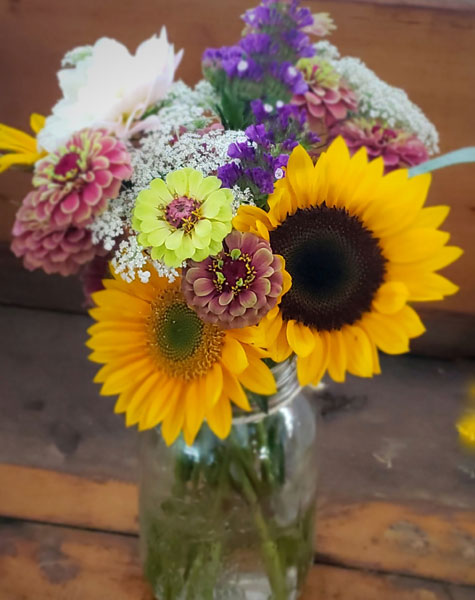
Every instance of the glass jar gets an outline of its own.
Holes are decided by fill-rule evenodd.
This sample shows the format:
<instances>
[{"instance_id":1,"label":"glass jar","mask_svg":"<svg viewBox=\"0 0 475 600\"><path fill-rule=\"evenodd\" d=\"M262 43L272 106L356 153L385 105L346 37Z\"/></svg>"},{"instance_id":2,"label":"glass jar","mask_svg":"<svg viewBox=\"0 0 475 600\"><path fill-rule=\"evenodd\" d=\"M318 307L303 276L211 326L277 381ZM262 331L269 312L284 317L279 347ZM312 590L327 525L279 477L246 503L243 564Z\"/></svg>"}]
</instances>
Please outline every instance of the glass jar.
<instances>
[{"instance_id":1,"label":"glass jar","mask_svg":"<svg viewBox=\"0 0 475 600\"><path fill-rule=\"evenodd\" d=\"M159 600L284 600L297 599L313 559L314 520L317 481L316 446L316 414L298 384L293 363L288 361L273 368L279 392L270 398L268 411L235 418L229 438L220 441L205 424L192 446L187 446L181 436L171 447L167 447L158 428L141 434L140 525L141 551L145 574Z\"/></svg>"}]
</instances>

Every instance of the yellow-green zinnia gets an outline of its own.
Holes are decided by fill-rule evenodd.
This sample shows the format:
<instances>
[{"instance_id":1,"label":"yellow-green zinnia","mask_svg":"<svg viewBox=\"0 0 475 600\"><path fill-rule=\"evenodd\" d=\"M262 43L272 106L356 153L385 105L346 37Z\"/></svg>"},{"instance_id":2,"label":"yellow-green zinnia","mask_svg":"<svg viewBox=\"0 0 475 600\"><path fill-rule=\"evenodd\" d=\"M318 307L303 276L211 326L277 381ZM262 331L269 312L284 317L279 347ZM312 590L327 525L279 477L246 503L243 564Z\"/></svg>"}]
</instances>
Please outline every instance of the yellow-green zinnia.
<instances>
[{"instance_id":1,"label":"yellow-green zinnia","mask_svg":"<svg viewBox=\"0 0 475 600\"><path fill-rule=\"evenodd\" d=\"M232 190L221 187L221 181L215 176L204 177L199 171L191 168L184 168L169 173L165 180L153 179L149 187L139 193L133 215L133 226L139 234L137 239L143 246L151 248L151 258L163 261L168 267L178 267L187 259L202 261L208 256L217 254L222 249L222 240L231 230L232 213L231 204L233 197Z\"/></svg>"}]
</instances>

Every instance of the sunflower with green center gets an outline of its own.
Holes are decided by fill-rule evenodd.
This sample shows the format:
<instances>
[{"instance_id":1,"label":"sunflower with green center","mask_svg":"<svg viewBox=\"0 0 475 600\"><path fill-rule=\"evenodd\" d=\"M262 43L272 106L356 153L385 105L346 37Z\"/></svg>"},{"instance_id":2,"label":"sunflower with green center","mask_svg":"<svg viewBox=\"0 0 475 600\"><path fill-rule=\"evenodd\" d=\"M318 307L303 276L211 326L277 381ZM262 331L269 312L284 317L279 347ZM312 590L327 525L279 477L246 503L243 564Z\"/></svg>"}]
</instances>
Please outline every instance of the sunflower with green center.
<instances>
[{"instance_id":1,"label":"sunflower with green center","mask_svg":"<svg viewBox=\"0 0 475 600\"><path fill-rule=\"evenodd\" d=\"M241 206L233 222L235 229L256 233L269 241L274 253L282 255L292 280L292 288L262 320L271 357L280 363L294 351L297 356L297 372L301 384L317 383L326 371L337 382L344 381L346 371L365 378L380 373L378 349L390 354L405 353L409 348L409 340L422 334L425 330L417 314L407 302L438 300L457 291L457 286L435 272L456 260L462 253L460 248L446 245L450 235L437 229L448 215L449 206L423 208L432 177L425 175L409 178L407 170L402 169L383 176L384 165L381 157L369 163L364 147L351 158L343 139L338 137L314 165L307 152L300 146L294 149L289 160L285 178L279 181L269 199L269 213L255 207Z\"/></svg>"},{"instance_id":2,"label":"sunflower with green center","mask_svg":"<svg viewBox=\"0 0 475 600\"><path fill-rule=\"evenodd\" d=\"M104 290L91 294L96 307L90 310L90 315L97 321L87 332L91 335L86 345L93 350L90 360L104 365L93 380L102 384L101 395L120 395L114 410L119 413L126 413L127 426L137 424L140 430L149 429L161 423L163 438L170 446L182 430L187 444L191 445L204 420L218 437L224 438L229 434L232 418L232 404L245 411L251 410L245 390L265 395L276 393L276 386L272 373L261 359L266 355L258 346L260 334L257 327L225 330L214 324L204 322L187 304L180 288L180 278L171 284L151 269L152 275L147 284L137 281L127 283L115 273L113 279L103 280Z\"/></svg>"},{"instance_id":3,"label":"sunflower with green center","mask_svg":"<svg viewBox=\"0 0 475 600\"><path fill-rule=\"evenodd\" d=\"M222 248L222 240L231 230L233 192L229 189L221 188L221 181L215 176L204 177L197 169L184 168L169 173L164 181L160 179L152 180L149 188L141 191L138 195L133 215L133 227L139 233L138 240L145 247L151 247L151 258L163 261L168 267L179 267L187 258L199 262L211 255L218 254Z\"/></svg>"}]
</instances>

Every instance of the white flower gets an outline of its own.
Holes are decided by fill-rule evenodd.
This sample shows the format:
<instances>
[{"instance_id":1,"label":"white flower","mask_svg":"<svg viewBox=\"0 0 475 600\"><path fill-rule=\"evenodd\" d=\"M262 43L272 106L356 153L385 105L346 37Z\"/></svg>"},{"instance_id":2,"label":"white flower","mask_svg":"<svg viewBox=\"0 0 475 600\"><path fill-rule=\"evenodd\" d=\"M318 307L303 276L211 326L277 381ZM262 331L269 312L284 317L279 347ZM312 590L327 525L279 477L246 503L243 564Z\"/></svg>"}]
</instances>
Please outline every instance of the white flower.
<instances>
[{"instance_id":1,"label":"white flower","mask_svg":"<svg viewBox=\"0 0 475 600\"><path fill-rule=\"evenodd\" d=\"M74 64L73 68L63 68L58 73L59 84L64 96L53 108L52 115L47 118L45 126L38 136L39 145L49 151L53 151L67 140L74 132L86 127L103 127L123 138L139 131L150 129L156 122L156 116L139 121L147 109L166 96L173 81L175 71L181 61L183 50L175 54L173 45L168 43L166 31L163 27L159 36L155 35L142 43L133 56L124 45L110 38L100 38L87 54Z\"/></svg>"}]
</instances>

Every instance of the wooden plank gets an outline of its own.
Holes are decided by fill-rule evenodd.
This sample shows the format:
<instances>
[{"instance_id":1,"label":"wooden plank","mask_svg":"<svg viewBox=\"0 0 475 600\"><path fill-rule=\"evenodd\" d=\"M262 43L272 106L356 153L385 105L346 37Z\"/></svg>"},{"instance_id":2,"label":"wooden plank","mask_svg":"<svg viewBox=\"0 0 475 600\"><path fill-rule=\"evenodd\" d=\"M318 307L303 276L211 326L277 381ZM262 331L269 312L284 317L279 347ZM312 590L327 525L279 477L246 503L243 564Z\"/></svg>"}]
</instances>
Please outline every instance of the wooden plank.
<instances>
[{"instance_id":1,"label":"wooden plank","mask_svg":"<svg viewBox=\"0 0 475 600\"><path fill-rule=\"evenodd\" d=\"M475 511L449 509L433 503L401 503L374 501L346 503L322 501L318 513L316 536L317 557L335 564L388 572L416 575L438 580L475 585ZM0 499L0 516L126 533L137 533L137 491L133 484L112 480L95 481L89 478L39 469L0 464L0 480L2 488Z\"/></svg>"},{"instance_id":2,"label":"wooden plank","mask_svg":"<svg viewBox=\"0 0 475 600\"><path fill-rule=\"evenodd\" d=\"M95 479L49 470L25 467L0 463L0 480L2 490L0 496L0 516L18 518L49 523L62 524L123 533L137 533L138 529L137 508L138 504L137 486L133 483L109 479ZM33 497L30 490L34 490Z\"/></svg>"},{"instance_id":3,"label":"wooden plank","mask_svg":"<svg viewBox=\"0 0 475 600\"><path fill-rule=\"evenodd\" d=\"M382 360L383 376L370 380L351 378L346 384L329 384L325 391L314 396L322 415L320 426L320 522L319 553L343 564L358 564L438 578L441 574L450 581L471 581L475 574L475 551L470 540L475 539L473 508L474 459L459 449L454 423L465 400L474 370L472 361L451 362L417 359L413 357L391 357ZM85 316L0 307L0 330L3 336L0 361L0 515L128 532L136 529L137 436L133 430L125 430L122 418L112 413L113 398L100 398L92 382L95 366L87 362L84 344L88 320ZM404 535L413 528L431 541L416 560L409 560Z\"/></svg>"},{"instance_id":4,"label":"wooden plank","mask_svg":"<svg viewBox=\"0 0 475 600\"><path fill-rule=\"evenodd\" d=\"M186 52L178 75L191 83L200 77L199 57L206 46L219 46L237 40L242 26L238 16L252 3L248 0L208 0L198 3L185 0L174 0L172 12L167 2L142 0L140 11L133 11L134 27L130 28L131 6L127 0L105 0L99 4L93 0L86 0L65 11L60 0L44 2L0 0L0 49L3 59L0 72L3 87L0 99L0 115L11 125L25 128L31 111L48 112L58 95L55 73L64 52L74 46L92 42L102 35L118 38L132 48L164 23L177 47L186 47ZM473 11L441 10L384 5L380 2L336 1L310 2L314 10L331 11L339 27L331 39L339 46L342 53L360 57L381 76L394 85L405 88L412 99L419 104L440 129L442 152L473 144L472 133L475 129L475 112L471 109L475 84L475 67L471 58L475 44L475 15ZM438 305L436 310L474 314L475 278L467 276L475 271L475 210L473 202L473 166L459 166L435 174L429 200L431 204L449 204L453 207L446 228L453 233L452 242L465 248L466 254L446 273L463 288L459 294ZM8 239L15 210L30 185L27 177L17 172L3 174L1 182L0 239ZM54 40L43 36L44 30L55 30ZM440 3L445 8L458 5L449 0ZM33 88L35 105L31 104Z\"/></svg>"},{"instance_id":5,"label":"wooden plank","mask_svg":"<svg viewBox=\"0 0 475 600\"><path fill-rule=\"evenodd\" d=\"M370 502L359 505L327 505L322 509L317 527L317 553L339 564L397 573L412 574L444 581L475 585L475 512L452 510L429 503L413 505L398 505L386 502Z\"/></svg>"},{"instance_id":6,"label":"wooden plank","mask_svg":"<svg viewBox=\"0 0 475 600\"><path fill-rule=\"evenodd\" d=\"M41 525L35 525L11 522L2 524L0 528L0 600L64 600L74 598L85 600L101 600L105 597L117 600L151 600L151 595L142 577L137 558L137 539L130 537ZM445 585L409 578L372 574L321 565L317 565L312 569L302 600L398 600L440 600L469 599L473 589Z\"/></svg>"}]
</instances>

